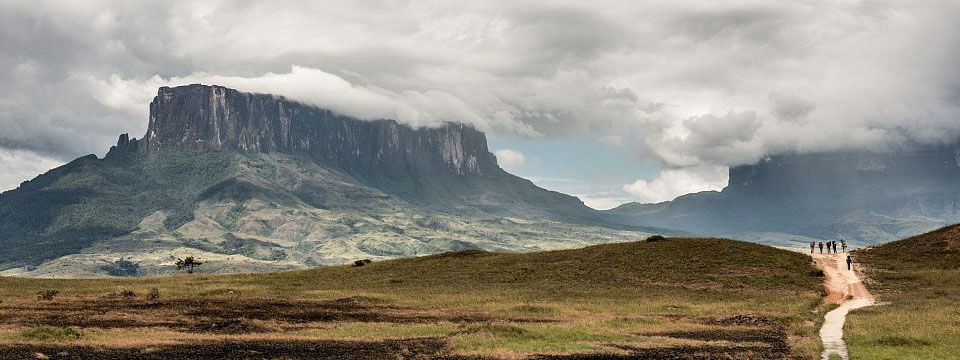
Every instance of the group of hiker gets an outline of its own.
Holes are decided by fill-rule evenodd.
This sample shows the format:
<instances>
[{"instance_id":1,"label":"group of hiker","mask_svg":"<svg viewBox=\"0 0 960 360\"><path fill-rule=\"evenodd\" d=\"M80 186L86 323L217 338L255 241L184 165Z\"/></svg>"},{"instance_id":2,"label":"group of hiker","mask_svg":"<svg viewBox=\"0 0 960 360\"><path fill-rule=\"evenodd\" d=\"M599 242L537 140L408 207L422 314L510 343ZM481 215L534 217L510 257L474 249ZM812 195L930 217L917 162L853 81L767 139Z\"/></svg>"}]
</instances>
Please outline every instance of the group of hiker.
<instances>
[{"instance_id":1,"label":"group of hiker","mask_svg":"<svg viewBox=\"0 0 960 360\"><path fill-rule=\"evenodd\" d=\"M836 241L826 241L827 253L838 253L842 246L842 252L847 252L847 243L841 238L839 246ZM817 243L816 241L810 241L811 254L814 253ZM825 242L821 241L819 243L819 249L820 253L823 253Z\"/></svg>"},{"instance_id":2,"label":"group of hiker","mask_svg":"<svg viewBox=\"0 0 960 360\"><path fill-rule=\"evenodd\" d=\"M822 254L826 243L827 253L837 253L841 248L843 253L847 253L847 244L845 240L841 239L839 246L836 241L825 241L827 242L819 241L819 246L816 241L810 241L811 254L814 253L817 246L818 245L820 253ZM852 269L852 258L848 255L846 258L847 269L850 270Z\"/></svg>"}]
</instances>

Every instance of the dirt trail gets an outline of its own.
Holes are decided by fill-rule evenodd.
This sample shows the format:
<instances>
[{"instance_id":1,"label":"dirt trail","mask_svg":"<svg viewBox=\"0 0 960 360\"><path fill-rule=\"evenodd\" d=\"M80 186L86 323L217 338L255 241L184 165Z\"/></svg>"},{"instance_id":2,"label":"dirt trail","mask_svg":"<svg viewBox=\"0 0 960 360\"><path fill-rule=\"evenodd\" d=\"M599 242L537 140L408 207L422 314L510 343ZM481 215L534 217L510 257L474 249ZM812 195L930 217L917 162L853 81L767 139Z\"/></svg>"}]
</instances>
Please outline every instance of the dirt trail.
<instances>
[{"instance_id":1,"label":"dirt trail","mask_svg":"<svg viewBox=\"0 0 960 360\"><path fill-rule=\"evenodd\" d=\"M874 304L874 299L853 270L847 270L846 258L848 253L839 254L816 254L812 255L818 266L825 273L825 285L827 292L826 302L839 304L839 307L827 313L820 334L824 347L822 355L823 360L829 359L830 354L836 354L845 360L849 359L847 346L843 338L843 329L846 316L849 311Z\"/></svg>"}]
</instances>

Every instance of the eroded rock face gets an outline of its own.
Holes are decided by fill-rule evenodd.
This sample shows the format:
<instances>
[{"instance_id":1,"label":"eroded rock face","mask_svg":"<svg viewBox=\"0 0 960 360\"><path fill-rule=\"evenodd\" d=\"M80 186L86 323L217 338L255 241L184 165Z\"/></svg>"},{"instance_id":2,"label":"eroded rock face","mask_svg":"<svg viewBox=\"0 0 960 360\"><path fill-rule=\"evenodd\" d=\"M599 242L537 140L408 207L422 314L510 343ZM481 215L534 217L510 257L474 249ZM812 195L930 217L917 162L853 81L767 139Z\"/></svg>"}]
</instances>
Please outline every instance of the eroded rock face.
<instances>
[{"instance_id":1,"label":"eroded rock face","mask_svg":"<svg viewBox=\"0 0 960 360\"><path fill-rule=\"evenodd\" d=\"M318 161L335 165L357 175L395 179L427 176L466 175L497 176L503 171L497 166L495 157L488 151L484 133L463 124L450 124L437 128L414 129L391 120L365 121L335 114L330 111L302 104L273 95L245 93L219 86L189 85L177 87L161 87L150 106L149 126L140 146L149 155L171 150L211 150L234 149L246 152L308 153Z\"/></svg>"},{"instance_id":2,"label":"eroded rock face","mask_svg":"<svg viewBox=\"0 0 960 360\"><path fill-rule=\"evenodd\" d=\"M125 153L135 153L139 152L139 146L140 142L135 138L130 139L127 133L120 135L118 140L117 145L113 146L109 149L108 154Z\"/></svg>"}]
</instances>

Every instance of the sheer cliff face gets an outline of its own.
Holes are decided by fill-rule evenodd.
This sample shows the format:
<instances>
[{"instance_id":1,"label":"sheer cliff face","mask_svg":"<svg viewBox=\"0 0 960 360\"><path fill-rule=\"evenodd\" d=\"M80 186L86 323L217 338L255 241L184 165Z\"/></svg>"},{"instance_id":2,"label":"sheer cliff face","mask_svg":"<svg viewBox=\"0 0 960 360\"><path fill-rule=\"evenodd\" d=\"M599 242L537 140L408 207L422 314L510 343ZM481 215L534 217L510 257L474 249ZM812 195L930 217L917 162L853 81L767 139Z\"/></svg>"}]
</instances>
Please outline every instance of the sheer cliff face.
<instances>
[{"instance_id":1,"label":"sheer cliff face","mask_svg":"<svg viewBox=\"0 0 960 360\"><path fill-rule=\"evenodd\" d=\"M816 194L848 197L855 193L874 198L886 197L897 194L935 190L960 190L956 179L960 178L960 153L955 145L926 146L889 153L841 152L774 156L758 164L730 168L729 186L722 191L726 194L737 194L747 196L771 196L795 194L809 197Z\"/></svg>"},{"instance_id":2,"label":"sheer cliff face","mask_svg":"<svg viewBox=\"0 0 960 360\"><path fill-rule=\"evenodd\" d=\"M484 134L469 126L450 124L437 128L414 129L391 120L362 121L271 95L245 93L218 86L191 85L171 88L162 86L151 104L148 129L142 142L133 146L151 155L171 150L222 150L231 149L247 152L307 153L319 161L335 165L356 174L392 178L453 175L496 176L502 172L492 154L488 151Z\"/></svg>"},{"instance_id":3,"label":"sheer cliff face","mask_svg":"<svg viewBox=\"0 0 960 360\"><path fill-rule=\"evenodd\" d=\"M627 204L610 212L632 216L641 224L684 229L705 234L738 237L748 233L784 233L788 242L796 239L795 235L824 239L845 238L863 244L875 244L921 233L960 221L960 145L941 145L937 146L919 146L890 153L846 152L777 155L753 165L730 168L729 185L720 192L706 192L684 195L672 201L659 204ZM763 234L768 238L741 237L752 240L769 240L769 234Z\"/></svg>"}]
</instances>

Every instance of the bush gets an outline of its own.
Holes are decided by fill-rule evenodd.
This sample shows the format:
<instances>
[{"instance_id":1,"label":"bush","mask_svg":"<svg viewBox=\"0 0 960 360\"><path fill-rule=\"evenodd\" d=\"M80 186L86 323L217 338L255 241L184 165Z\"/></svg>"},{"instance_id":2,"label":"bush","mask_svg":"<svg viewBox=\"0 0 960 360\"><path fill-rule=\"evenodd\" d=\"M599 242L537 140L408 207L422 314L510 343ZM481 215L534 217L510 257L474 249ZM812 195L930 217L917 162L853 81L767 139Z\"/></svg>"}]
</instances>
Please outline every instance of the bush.
<instances>
[{"instance_id":1,"label":"bush","mask_svg":"<svg viewBox=\"0 0 960 360\"><path fill-rule=\"evenodd\" d=\"M160 295L159 290L156 288L151 288L148 293L147 295L147 299L150 300L155 300L159 299Z\"/></svg>"},{"instance_id":2,"label":"bush","mask_svg":"<svg viewBox=\"0 0 960 360\"><path fill-rule=\"evenodd\" d=\"M105 265L100 266L100 269L106 271L109 275L114 276L137 276L139 271L139 265L136 263L126 259L121 258L114 262L110 262Z\"/></svg>"},{"instance_id":3,"label":"bush","mask_svg":"<svg viewBox=\"0 0 960 360\"><path fill-rule=\"evenodd\" d=\"M368 259L364 259L362 260L356 260L353 264L354 267L361 267L366 265L372 263L372 260Z\"/></svg>"},{"instance_id":4,"label":"bush","mask_svg":"<svg viewBox=\"0 0 960 360\"><path fill-rule=\"evenodd\" d=\"M663 241L667 239L663 236L658 234L657 235L653 235L648 237L645 241L648 242L654 242Z\"/></svg>"},{"instance_id":5,"label":"bush","mask_svg":"<svg viewBox=\"0 0 960 360\"><path fill-rule=\"evenodd\" d=\"M37 293L38 299L39 300L49 301L54 299L60 292L57 290L42 290Z\"/></svg>"},{"instance_id":6,"label":"bush","mask_svg":"<svg viewBox=\"0 0 960 360\"><path fill-rule=\"evenodd\" d=\"M136 297L136 293L134 291L127 289L128 290L123 290L119 292L119 296L123 298L131 298Z\"/></svg>"}]
</instances>

